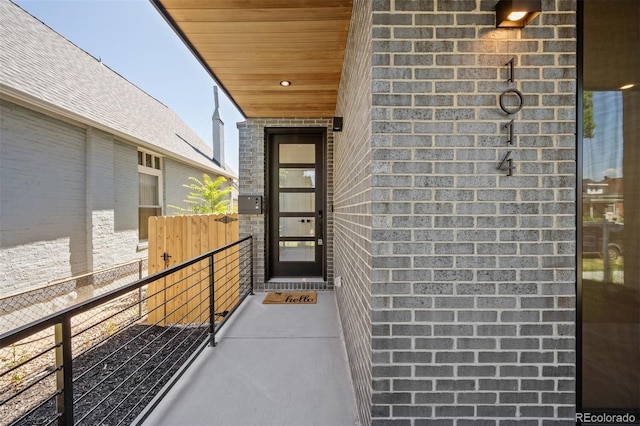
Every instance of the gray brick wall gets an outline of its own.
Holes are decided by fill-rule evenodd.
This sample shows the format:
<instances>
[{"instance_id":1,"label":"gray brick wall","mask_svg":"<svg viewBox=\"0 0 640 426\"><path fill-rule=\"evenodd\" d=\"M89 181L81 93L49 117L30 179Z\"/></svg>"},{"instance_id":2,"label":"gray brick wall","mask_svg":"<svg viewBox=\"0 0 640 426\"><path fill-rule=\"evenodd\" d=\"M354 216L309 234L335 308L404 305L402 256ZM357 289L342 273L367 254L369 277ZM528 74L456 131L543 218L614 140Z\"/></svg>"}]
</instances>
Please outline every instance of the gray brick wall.
<instances>
[{"instance_id":1,"label":"gray brick wall","mask_svg":"<svg viewBox=\"0 0 640 426\"><path fill-rule=\"evenodd\" d=\"M466 424L467 419L483 420L483 424L502 424L508 419L541 424L572 424L575 407L575 173L575 1L545 1L541 17L524 30L495 29L494 1L444 1L375 0L373 6L371 145L371 207L372 411L374 425L399 424L416 425L437 419L439 424ZM524 109L508 117L498 106L500 92L514 86L524 93ZM515 163L514 177L496 169L508 149ZM514 118L516 143L507 148L505 123ZM506 62L515 57L515 83L508 83ZM337 214L336 235L343 231ZM336 148L336 166L343 160ZM336 237L336 265L340 262ZM342 179L336 167L336 183Z\"/></svg>"},{"instance_id":2,"label":"gray brick wall","mask_svg":"<svg viewBox=\"0 0 640 426\"><path fill-rule=\"evenodd\" d=\"M378 383L372 381L372 334L389 333L388 326L372 326L371 310L372 250L372 196L384 197L388 194L377 193L372 190L372 173L381 171L372 169L371 142L371 64L376 62L376 57L371 57L371 38L372 18L370 1L354 1L352 19L343 69L336 114L344 117L343 131L335 134L335 155L334 168L335 194L334 198L335 214L335 275L340 278L341 285L335 289L360 419L363 425L370 424L372 415L371 404L372 385L375 392Z\"/></svg>"},{"instance_id":3,"label":"gray brick wall","mask_svg":"<svg viewBox=\"0 0 640 426\"><path fill-rule=\"evenodd\" d=\"M332 130L332 119L322 118L251 118L244 122L238 123L239 135L239 194L261 195L266 198L265 187L266 166L265 159L265 129L281 127L327 127L327 150L326 167L328 171L327 176L327 207L333 205L333 178L334 134ZM265 268L266 246L265 235L266 231L265 214L259 215L249 215L241 214L240 219L240 237L253 235L254 243L254 281L260 291L265 289ZM330 208L325 208L327 215L327 240L325 244L327 248L327 282L312 285L322 289L333 288L334 263L333 258L333 231L334 215ZM288 284L283 283L273 287L279 290L306 288L300 283L292 283Z\"/></svg>"}]
</instances>

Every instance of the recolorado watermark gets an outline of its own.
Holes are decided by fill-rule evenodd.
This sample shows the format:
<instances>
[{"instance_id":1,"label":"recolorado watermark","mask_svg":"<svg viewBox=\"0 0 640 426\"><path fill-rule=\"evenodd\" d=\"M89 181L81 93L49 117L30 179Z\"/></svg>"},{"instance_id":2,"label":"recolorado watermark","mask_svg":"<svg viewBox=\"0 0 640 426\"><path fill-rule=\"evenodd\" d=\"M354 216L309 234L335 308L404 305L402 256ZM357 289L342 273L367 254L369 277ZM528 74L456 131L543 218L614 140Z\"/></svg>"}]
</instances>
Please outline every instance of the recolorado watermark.
<instances>
[{"instance_id":1,"label":"recolorado watermark","mask_svg":"<svg viewBox=\"0 0 640 426\"><path fill-rule=\"evenodd\" d=\"M579 424L592 424L613 425L640 424L640 419L637 413L629 413L631 412L624 413L618 412L612 413L600 412L596 413L586 412L576 413L576 422Z\"/></svg>"}]
</instances>

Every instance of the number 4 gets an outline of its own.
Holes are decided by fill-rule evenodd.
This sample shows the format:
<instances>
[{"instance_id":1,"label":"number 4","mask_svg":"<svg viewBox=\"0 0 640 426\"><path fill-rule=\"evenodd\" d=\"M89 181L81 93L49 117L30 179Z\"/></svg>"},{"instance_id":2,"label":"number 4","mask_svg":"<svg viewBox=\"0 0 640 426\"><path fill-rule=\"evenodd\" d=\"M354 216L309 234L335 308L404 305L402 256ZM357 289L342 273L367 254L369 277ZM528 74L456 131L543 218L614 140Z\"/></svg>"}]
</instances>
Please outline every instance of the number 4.
<instances>
[{"instance_id":1,"label":"number 4","mask_svg":"<svg viewBox=\"0 0 640 426\"><path fill-rule=\"evenodd\" d=\"M502 161L498 167L497 169L500 170L507 170L507 176L512 176L513 174L513 170L515 170L515 166L513 164L513 159L510 158L512 151L508 151L505 155Z\"/></svg>"}]
</instances>

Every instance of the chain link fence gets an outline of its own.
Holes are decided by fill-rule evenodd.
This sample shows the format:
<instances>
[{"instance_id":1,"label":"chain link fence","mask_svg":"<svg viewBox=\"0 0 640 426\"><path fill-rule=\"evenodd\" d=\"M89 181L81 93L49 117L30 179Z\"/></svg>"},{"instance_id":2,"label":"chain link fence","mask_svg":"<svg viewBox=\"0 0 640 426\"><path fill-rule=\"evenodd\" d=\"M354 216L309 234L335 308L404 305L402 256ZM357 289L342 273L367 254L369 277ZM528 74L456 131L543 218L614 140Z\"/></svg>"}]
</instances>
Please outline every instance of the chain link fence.
<instances>
[{"instance_id":1,"label":"chain link fence","mask_svg":"<svg viewBox=\"0 0 640 426\"><path fill-rule=\"evenodd\" d=\"M58 397L58 371L62 368L57 364L58 336L55 327L49 327L39 332L5 347L0 347L0 426L13 425L16 419L23 418L16 424L23 425L55 424L56 401ZM120 297L74 317L71 322L74 343L73 355L77 357L95 350L102 344L137 322L142 321L146 312L145 306L146 286ZM22 418L26 413L34 410L39 411L39 416ZM108 290L103 287L99 291L103 293ZM81 366L73 367L82 370ZM11 399L10 405L5 403ZM114 284L107 287L114 288Z\"/></svg>"},{"instance_id":2,"label":"chain link fence","mask_svg":"<svg viewBox=\"0 0 640 426\"><path fill-rule=\"evenodd\" d=\"M0 334L7 332L76 304L138 280L147 275L148 259L140 259L135 261L102 270L57 281L38 287L0 297Z\"/></svg>"},{"instance_id":3,"label":"chain link fence","mask_svg":"<svg viewBox=\"0 0 640 426\"><path fill-rule=\"evenodd\" d=\"M139 280L147 275L147 259L140 259L113 267L53 282L34 288L0 297L0 335L82 302ZM10 372L0 377L0 402L4 401L6 395L20 388L20 395L12 406L0 405L0 425L6 425L5 421L40 406L44 409L54 407L56 386L55 367L56 348L54 327L50 327L25 339L0 349L0 370ZM142 317L144 309L142 305L146 292L146 286L97 308L73 317L72 325L77 341L74 351L80 354L95 347L114 334ZM42 394L55 395L43 401Z\"/></svg>"}]
</instances>

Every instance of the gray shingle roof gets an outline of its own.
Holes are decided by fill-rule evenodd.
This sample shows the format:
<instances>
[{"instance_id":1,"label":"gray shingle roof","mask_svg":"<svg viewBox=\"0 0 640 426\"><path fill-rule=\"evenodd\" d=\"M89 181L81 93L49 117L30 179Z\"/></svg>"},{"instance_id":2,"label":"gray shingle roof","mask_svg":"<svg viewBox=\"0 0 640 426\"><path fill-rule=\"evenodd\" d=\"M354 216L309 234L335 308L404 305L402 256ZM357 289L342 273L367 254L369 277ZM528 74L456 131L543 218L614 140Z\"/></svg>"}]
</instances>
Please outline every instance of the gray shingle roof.
<instances>
[{"instance_id":1,"label":"gray shingle roof","mask_svg":"<svg viewBox=\"0 0 640 426\"><path fill-rule=\"evenodd\" d=\"M0 94L16 96L21 99L80 120L112 132L119 136L167 155L216 173L234 177L232 172L223 170L212 161L212 149L205 143L170 109L134 85L90 55L8 0L0 0Z\"/></svg>"}]
</instances>

